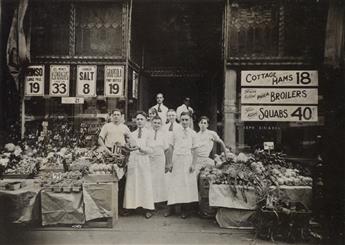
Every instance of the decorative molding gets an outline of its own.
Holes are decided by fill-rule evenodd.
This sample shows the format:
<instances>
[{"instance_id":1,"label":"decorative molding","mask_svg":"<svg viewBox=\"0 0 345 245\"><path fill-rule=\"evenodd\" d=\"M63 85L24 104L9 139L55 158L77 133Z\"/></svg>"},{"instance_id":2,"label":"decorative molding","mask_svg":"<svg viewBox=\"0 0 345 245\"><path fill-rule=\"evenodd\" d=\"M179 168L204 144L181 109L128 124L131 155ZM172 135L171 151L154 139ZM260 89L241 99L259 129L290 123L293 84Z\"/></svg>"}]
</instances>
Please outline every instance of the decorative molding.
<instances>
[{"instance_id":1,"label":"decorative molding","mask_svg":"<svg viewBox=\"0 0 345 245\"><path fill-rule=\"evenodd\" d=\"M227 66L238 65L247 65L245 66L254 65L312 65L312 60L307 58L301 57L230 57L230 58L227 62Z\"/></svg>"},{"instance_id":2,"label":"decorative molding","mask_svg":"<svg viewBox=\"0 0 345 245\"><path fill-rule=\"evenodd\" d=\"M204 77L207 72L208 71L194 70L188 70L181 68L169 67L166 67L162 68L156 68L148 70L145 70L144 73L152 77L169 77L173 78L186 77L192 77L199 78Z\"/></svg>"},{"instance_id":3,"label":"decorative molding","mask_svg":"<svg viewBox=\"0 0 345 245\"><path fill-rule=\"evenodd\" d=\"M127 4L124 2L122 5L122 56L125 57L126 57L127 49L126 50L127 44L126 46L127 40Z\"/></svg>"},{"instance_id":4,"label":"decorative molding","mask_svg":"<svg viewBox=\"0 0 345 245\"><path fill-rule=\"evenodd\" d=\"M70 5L70 14L69 31L69 54L70 56L74 56L75 55L76 47L76 35L75 31L76 23L76 12L75 5L76 4L72 3Z\"/></svg>"},{"instance_id":5,"label":"decorative molding","mask_svg":"<svg viewBox=\"0 0 345 245\"><path fill-rule=\"evenodd\" d=\"M285 52L285 46L284 48L285 42L285 8L281 2L281 4L279 8L279 13L278 30L278 36L279 34L278 41L278 54L280 57L284 56Z\"/></svg>"}]
</instances>

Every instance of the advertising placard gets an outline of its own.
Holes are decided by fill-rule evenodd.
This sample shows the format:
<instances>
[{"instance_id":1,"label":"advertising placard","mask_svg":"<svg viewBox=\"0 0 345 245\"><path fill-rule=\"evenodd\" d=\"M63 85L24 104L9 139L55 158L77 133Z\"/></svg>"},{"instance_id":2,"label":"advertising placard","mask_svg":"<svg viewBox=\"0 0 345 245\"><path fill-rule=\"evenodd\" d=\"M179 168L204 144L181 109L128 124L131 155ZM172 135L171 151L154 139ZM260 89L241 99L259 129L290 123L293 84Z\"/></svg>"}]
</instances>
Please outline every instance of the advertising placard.
<instances>
[{"instance_id":1,"label":"advertising placard","mask_svg":"<svg viewBox=\"0 0 345 245\"><path fill-rule=\"evenodd\" d=\"M25 77L24 81L25 87L25 96L44 96L44 66L42 65L31 65L33 66L28 66L25 71Z\"/></svg>"},{"instance_id":2,"label":"advertising placard","mask_svg":"<svg viewBox=\"0 0 345 245\"><path fill-rule=\"evenodd\" d=\"M318 122L318 109L317 105L308 106L298 105L286 105L288 106L282 105L277 106L265 105L241 105L241 121L261 121L284 122Z\"/></svg>"},{"instance_id":3,"label":"advertising placard","mask_svg":"<svg viewBox=\"0 0 345 245\"><path fill-rule=\"evenodd\" d=\"M244 104L318 104L318 88L241 88L241 103Z\"/></svg>"},{"instance_id":4,"label":"advertising placard","mask_svg":"<svg viewBox=\"0 0 345 245\"><path fill-rule=\"evenodd\" d=\"M69 96L70 80L70 66L68 65L51 65L50 68L50 82L49 95L58 97Z\"/></svg>"},{"instance_id":5,"label":"advertising placard","mask_svg":"<svg viewBox=\"0 0 345 245\"><path fill-rule=\"evenodd\" d=\"M124 67L122 66L117 66L111 65L113 66L105 66L104 71L104 92L106 97L123 97L124 93L123 91L124 77Z\"/></svg>"},{"instance_id":6,"label":"advertising placard","mask_svg":"<svg viewBox=\"0 0 345 245\"><path fill-rule=\"evenodd\" d=\"M291 87L318 87L318 72L315 70L303 70L269 71L254 71L248 70L246 71L241 71L241 86L245 86L260 87L265 86L278 87L282 86Z\"/></svg>"},{"instance_id":7,"label":"advertising placard","mask_svg":"<svg viewBox=\"0 0 345 245\"><path fill-rule=\"evenodd\" d=\"M97 66L93 65L78 65L77 68L77 96L86 97L92 97L96 96L96 90L97 70Z\"/></svg>"}]
</instances>

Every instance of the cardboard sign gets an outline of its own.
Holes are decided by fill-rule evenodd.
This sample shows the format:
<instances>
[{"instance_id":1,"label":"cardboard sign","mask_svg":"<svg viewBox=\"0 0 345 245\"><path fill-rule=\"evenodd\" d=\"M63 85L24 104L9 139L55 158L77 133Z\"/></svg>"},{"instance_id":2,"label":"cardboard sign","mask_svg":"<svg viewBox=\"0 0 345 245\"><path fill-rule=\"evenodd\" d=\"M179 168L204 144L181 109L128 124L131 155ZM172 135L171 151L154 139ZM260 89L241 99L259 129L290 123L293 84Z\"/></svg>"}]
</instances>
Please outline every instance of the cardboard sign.
<instances>
[{"instance_id":1,"label":"cardboard sign","mask_svg":"<svg viewBox=\"0 0 345 245\"><path fill-rule=\"evenodd\" d=\"M124 67L122 66L105 66L104 71L104 92L106 97L123 97L124 91L123 92L124 78Z\"/></svg>"},{"instance_id":2,"label":"cardboard sign","mask_svg":"<svg viewBox=\"0 0 345 245\"><path fill-rule=\"evenodd\" d=\"M62 98L61 99L61 103L64 104L84 104L84 98L80 97L64 97Z\"/></svg>"},{"instance_id":3,"label":"cardboard sign","mask_svg":"<svg viewBox=\"0 0 345 245\"><path fill-rule=\"evenodd\" d=\"M70 66L68 65L51 65L50 68L50 84L49 95L52 96L60 97L65 96L69 96L70 84Z\"/></svg>"},{"instance_id":4,"label":"cardboard sign","mask_svg":"<svg viewBox=\"0 0 345 245\"><path fill-rule=\"evenodd\" d=\"M297 87L318 87L318 72L315 70L308 70L286 71L253 71L247 70L249 71L241 71L241 86L253 86L253 87L267 86L280 87L278 86Z\"/></svg>"},{"instance_id":5,"label":"cardboard sign","mask_svg":"<svg viewBox=\"0 0 345 245\"><path fill-rule=\"evenodd\" d=\"M318 89L314 88L241 88L241 103L244 104L318 104Z\"/></svg>"},{"instance_id":6,"label":"cardboard sign","mask_svg":"<svg viewBox=\"0 0 345 245\"><path fill-rule=\"evenodd\" d=\"M287 122L318 122L318 106L306 106L292 105L284 106L282 105L278 106L262 105L264 106L252 105L241 105L241 121L264 121Z\"/></svg>"},{"instance_id":7,"label":"cardboard sign","mask_svg":"<svg viewBox=\"0 0 345 245\"><path fill-rule=\"evenodd\" d=\"M95 97L96 95L96 90L97 70L97 66L91 65L78 65L77 68L77 96L84 97Z\"/></svg>"},{"instance_id":8,"label":"cardboard sign","mask_svg":"<svg viewBox=\"0 0 345 245\"><path fill-rule=\"evenodd\" d=\"M25 81L24 79L25 85L25 96L43 96L44 94L44 66L42 65L31 65L33 66L28 66L25 71Z\"/></svg>"}]
</instances>

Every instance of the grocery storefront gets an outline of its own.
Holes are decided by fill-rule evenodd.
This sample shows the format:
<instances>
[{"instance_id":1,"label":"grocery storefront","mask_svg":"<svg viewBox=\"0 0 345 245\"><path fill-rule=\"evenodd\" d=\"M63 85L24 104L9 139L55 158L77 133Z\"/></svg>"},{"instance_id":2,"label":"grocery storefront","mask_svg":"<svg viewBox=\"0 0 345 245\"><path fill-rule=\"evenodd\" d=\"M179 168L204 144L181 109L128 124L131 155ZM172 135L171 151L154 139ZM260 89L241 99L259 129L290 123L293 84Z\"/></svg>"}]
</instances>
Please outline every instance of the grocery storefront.
<instances>
[{"instance_id":1,"label":"grocery storefront","mask_svg":"<svg viewBox=\"0 0 345 245\"><path fill-rule=\"evenodd\" d=\"M41 137L43 146L48 129L58 136L61 125L68 124L74 134L62 142L78 143L85 147L90 147L95 144L99 128L108 118L108 113L114 108L120 108L124 113L125 120L130 127L134 127L134 115L137 110L146 110L155 103L155 95L162 91L167 107L177 109L185 96L190 97L197 118L206 114L210 119L210 128L216 131L235 152L250 153L263 148L269 152L284 152L291 160L302 162L305 166L313 164L319 150L317 146L317 136L321 135L326 145L335 130L341 128L334 118L343 122L343 117L337 117L343 110L344 60L327 62L328 58L345 56L339 37L328 33L339 33L343 22L341 1L320 1L270 0L220 1L216 0L194 1L122 1L110 0L98 1L86 0L74 1L62 0L36 1L2 1L1 21L2 60L1 108L3 112L1 122L2 131L19 133L34 138ZM13 35L11 25L14 14L18 14L19 36L25 36L24 42L14 42L14 48L18 43L19 62L16 55L8 51L7 40ZM23 67L15 85L7 67L6 57L10 57L10 64L17 71ZM23 4L21 10L14 12L19 2ZM331 151L330 143L322 153ZM338 163L331 168L339 169Z\"/></svg>"}]
</instances>

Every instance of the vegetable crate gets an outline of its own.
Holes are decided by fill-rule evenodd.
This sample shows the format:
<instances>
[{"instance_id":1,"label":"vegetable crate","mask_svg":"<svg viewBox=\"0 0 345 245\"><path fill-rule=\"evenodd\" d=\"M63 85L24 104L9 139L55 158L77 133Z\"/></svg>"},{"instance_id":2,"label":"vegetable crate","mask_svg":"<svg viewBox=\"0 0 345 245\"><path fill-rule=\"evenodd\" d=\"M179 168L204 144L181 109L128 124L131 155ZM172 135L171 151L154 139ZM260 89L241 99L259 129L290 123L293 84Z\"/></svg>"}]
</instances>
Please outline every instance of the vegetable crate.
<instances>
[{"instance_id":1,"label":"vegetable crate","mask_svg":"<svg viewBox=\"0 0 345 245\"><path fill-rule=\"evenodd\" d=\"M307 240L309 232L309 223L311 216L311 211L306 208L302 203L295 203L293 209L284 208L270 209L262 208L257 212L256 227L256 235L263 239L280 240L288 241L293 242L300 240Z\"/></svg>"}]
</instances>

